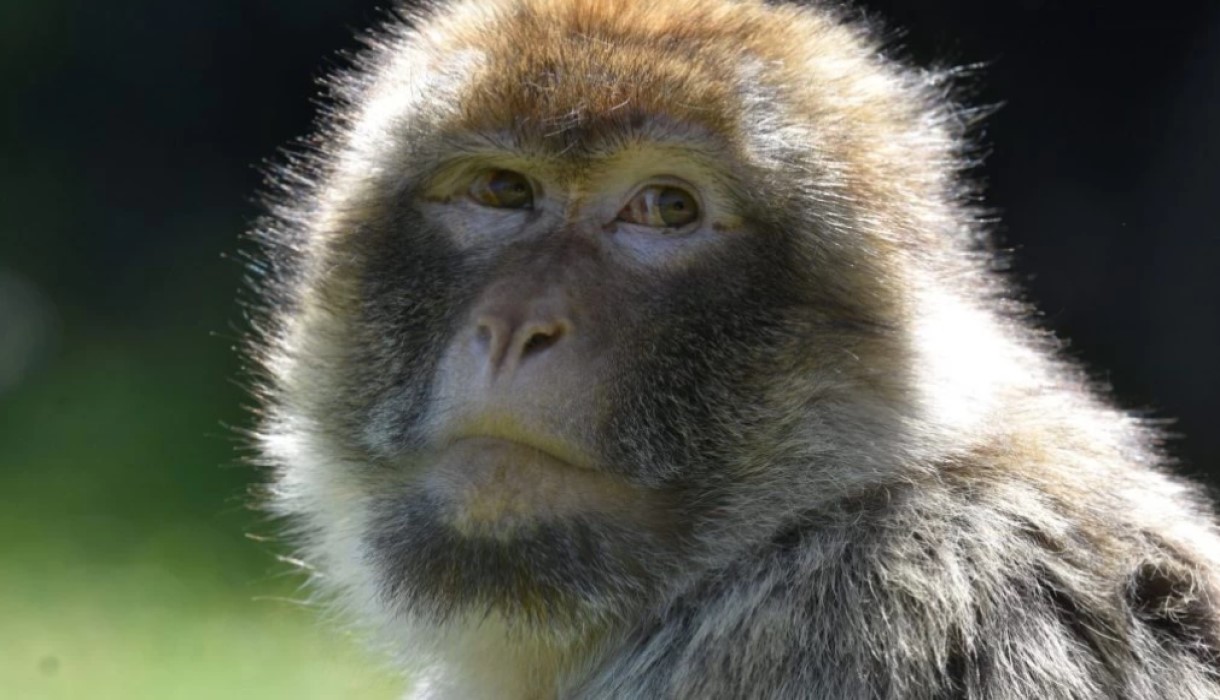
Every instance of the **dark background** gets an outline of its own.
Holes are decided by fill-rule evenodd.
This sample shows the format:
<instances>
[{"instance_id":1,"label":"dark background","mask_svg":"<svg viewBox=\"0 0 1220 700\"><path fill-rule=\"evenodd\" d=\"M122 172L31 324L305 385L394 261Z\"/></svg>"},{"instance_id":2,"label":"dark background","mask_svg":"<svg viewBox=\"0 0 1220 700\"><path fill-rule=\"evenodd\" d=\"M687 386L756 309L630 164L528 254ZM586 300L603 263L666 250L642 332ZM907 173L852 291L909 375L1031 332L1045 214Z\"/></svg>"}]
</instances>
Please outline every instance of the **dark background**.
<instances>
[{"instance_id":1,"label":"dark background","mask_svg":"<svg viewBox=\"0 0 1220 700\"><path fill-rule=\"evenodd\" d=\"M262 616L266 606L240 607L272 590L290 590L268 548L242 536L272 530L244 506L253 471L239 464L232 427L247 424L233 346L243 324L235 299L242 269L233 257L240 234L258 214L259 165L310 128L320 76L357 45L353 33L381 18L375 3L334 0L93 1L5 0L0 5L0 489L0 614L8 614L0 632L0 685L47 697L81 686L91 698L109 693L93 673L125 663L187 669L214 662L213 681L234 669L222 650L259 657L265 670L277 668L267 649L279 649L297 676L302 653L330 659L325 639L305 652L270 636L254 652L231 641L260 633L263 623L232 637L182 627L185 611L211 599L207 620ZM1190 474L1220 482L1220 235L1220 4L1204 0L1157 3L943 0L872 0L861 7L887 24L905 54L920 63L987 64L970 79L975 102L1004 105L978 134L991 153L978 173L1002 219L997 232L1014 254L1016 273L1055 330L1125 406L1172 422L1172 451ZM324 685L287 689L270 672L253 682L264 697L321 697ZM133 612L159 605L166 622L132 623ZM170 677L143 681L150 698L184 681ZM191 639L204 635L169 660L163 639ZM91 621L100 642L81 645L81 620ZM135 697L129 679L115 682L114 697Z\"/></svg>"}]
</instances>

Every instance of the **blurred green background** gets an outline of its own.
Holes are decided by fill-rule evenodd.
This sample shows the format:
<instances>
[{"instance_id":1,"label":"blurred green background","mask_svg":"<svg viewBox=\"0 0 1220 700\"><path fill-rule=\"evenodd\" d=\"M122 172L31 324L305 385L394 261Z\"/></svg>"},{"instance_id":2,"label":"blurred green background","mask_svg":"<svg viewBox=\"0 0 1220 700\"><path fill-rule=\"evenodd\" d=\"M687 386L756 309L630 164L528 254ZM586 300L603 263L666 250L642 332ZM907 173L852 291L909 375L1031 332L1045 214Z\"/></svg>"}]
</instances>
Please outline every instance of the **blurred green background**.
<instances>
[{"instance_id":1,"label":"blurred green background","mask_svg":"<svg viewBox=\"0 0 1220 700\"><path fill-rule=\"evenodd\" d=\"M366 0L215 0L187 3L158 1L4 0L0 3L0 443L0 698L385 698L402 689L349 634L319 622L290 567L276 560L275 526L250 507L258 471L242 463L236 429L249 424L234 345L241 335L239 235L258 214L259 165L309 128L318 78L379 14ZM1220 452L1220 275L1220 169L1220 13L1213 2L1184 2L1158 10L1092 2L938 0L917 4L877 0L864 5L905 28L909 53L922 61L993 62L975 82L978 102L1007 101L983 135L994 151L978 175L989 181L989 202L1003 210L1002 239L1016 250L1016 268L1053 326L1127 405L1179 421L1173 450L1189 473L1213 481Z\"/></svg>"},{"instance_id":2,"label":"blurred green background","mask_svg":"<svg viewBox=\"0 0 1220 700\"><path fill-rule=\"evenodd\" d=\"M233 258L240 234L257 214L258 163L308 128L319 70L336 49L353 46L352 29L377 15L342 3L70 3L6 0L0 3L0 74L5 108L0 116L0 497L0 698L390 698L403 688L350 635L327 624L304 601L300 578L274 557L286 548L249 537L275 536L275 528L253 509L248 487L261 476L241 462L236 428L249 424L234 346L243 326L235 298L242 270Z\"/></svg>"}]
</instances>

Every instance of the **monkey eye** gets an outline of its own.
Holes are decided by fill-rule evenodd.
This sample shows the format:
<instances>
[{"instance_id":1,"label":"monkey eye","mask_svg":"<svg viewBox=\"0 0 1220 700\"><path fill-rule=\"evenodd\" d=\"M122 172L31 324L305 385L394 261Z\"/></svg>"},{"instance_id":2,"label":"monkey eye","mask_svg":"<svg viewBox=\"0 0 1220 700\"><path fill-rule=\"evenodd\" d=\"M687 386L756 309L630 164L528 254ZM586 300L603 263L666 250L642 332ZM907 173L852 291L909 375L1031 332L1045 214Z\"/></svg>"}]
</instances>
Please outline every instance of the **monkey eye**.
<instances>
[{"instance_id":1,"label":"monkey eye","mask_svg":"<svg viewBox=\"0 0 1220 700\"><path fill-rule=\"evenodd\" d=\"M533 189L527 177L520 173L509 170L498 169L484 172L477 176L469 188L469 194L473 200L484 206L513 209L530 209L533 205Z\"/></svg>"},{"instance_id":2,"label":"monkey eye","mask_svg":"<svg viewBox=\"0 0 1220 700\"><path fill-rule=\"evenodd\" d=\"M630 223L656 228L678 228L694 222L698 217L698 205L694 196L684 189L668 185L651 185L639 191L618 214L618 220Z\"/></svg>"}]
</instances>

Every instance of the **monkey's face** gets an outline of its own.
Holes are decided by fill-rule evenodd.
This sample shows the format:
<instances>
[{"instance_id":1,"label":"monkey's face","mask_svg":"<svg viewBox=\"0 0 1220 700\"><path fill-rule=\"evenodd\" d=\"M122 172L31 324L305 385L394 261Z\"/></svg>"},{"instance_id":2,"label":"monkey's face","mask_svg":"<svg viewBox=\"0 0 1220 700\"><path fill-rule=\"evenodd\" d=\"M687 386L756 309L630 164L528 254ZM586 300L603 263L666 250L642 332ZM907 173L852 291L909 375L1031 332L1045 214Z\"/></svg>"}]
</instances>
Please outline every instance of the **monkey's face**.
<instances>
[{"instance_id":1,"label":"monkey's face","mask_svg":"<svg viewBox=\"0 0 1220 700\"><path fill-rule=\"evenodd\" d=\"M892 352L876 334L889 308L874 251L863 240L836 241L834 222L853 216L829 196L809 207L812 178L833 159L777 137L779 106L767 104L767 129L756 123L759 100L783 92L756 79L760 56L736 65L721 59L759 28L709 25L709 36L674 42L661 24L608 11L600 19L581 13L534 22L524 15L492 17L474 34L445 34L449 20L386 50L373 80L330 145L332 160L307 213L295 299L269 361L276 391L263 449L280 465L279 506L301 519L323 571L393 608L426 617L495 610L512 619L546 623L601 620L631 611L699 551L700 528L717 521L732 483L769 476L785 441L809 440L795 433L793 406L813 403L837 386L870 392L854 381L870 354Z\"/></svg>"},{"instance_id":2,"label":"monkey's face","mask_svg":"<svg viewBox=\"0 0 1220 700\"><path fill-rule=\"evenodd\" d=\"M552 161L517 148L450 148L461 157L438 162L408 190L370 208L394 213L368 218L343 248L355 298L333 348L338 375L322 420L363 466L361 505L368 512L363 544L389 598L437 610L484 605L555 620L575 611L619 612L679 565L689 547L695 499L707 498L707 475L728 473L723 457L743 449L723 426L743 426L741 413L764 391L758 369L773 367L782 337L778 320L796 299L783 289L783 244L747 227L730 191L729 174L698 148L657 139Z\"/></svg>"}]
</instances>

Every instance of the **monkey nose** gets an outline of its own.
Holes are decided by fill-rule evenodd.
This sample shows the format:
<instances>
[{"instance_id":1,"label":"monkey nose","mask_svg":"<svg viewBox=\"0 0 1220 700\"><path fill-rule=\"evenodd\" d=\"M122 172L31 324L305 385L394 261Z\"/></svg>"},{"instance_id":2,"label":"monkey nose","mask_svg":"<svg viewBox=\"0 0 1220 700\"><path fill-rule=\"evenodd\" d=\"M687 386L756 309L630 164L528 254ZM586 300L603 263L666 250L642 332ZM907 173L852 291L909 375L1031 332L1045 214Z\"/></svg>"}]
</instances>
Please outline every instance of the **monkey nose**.
<instances>
[{"instance_id":1,"label":"monkey nose","mask_svg":"<svg viewBox=\"0 0 1220 700\"><path fill-rule=\"evenodd\" d=\"M572 325L565 315L534 312L514 318L515 314L503 312L486 312L477 316L475 332L475 351L487 370L494 375L513 373L524 364L541 360L571 334Z\"/></svg>"}]
</instances>

